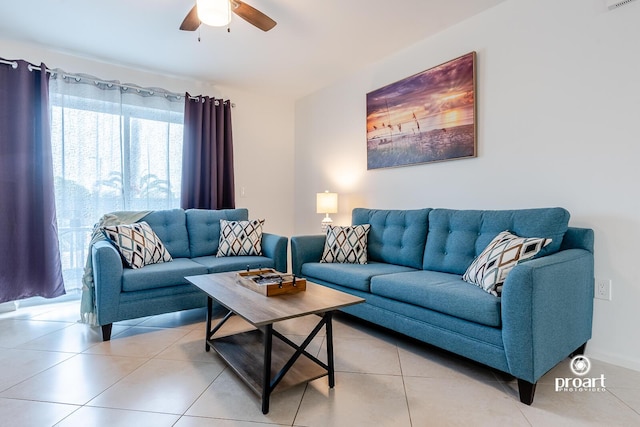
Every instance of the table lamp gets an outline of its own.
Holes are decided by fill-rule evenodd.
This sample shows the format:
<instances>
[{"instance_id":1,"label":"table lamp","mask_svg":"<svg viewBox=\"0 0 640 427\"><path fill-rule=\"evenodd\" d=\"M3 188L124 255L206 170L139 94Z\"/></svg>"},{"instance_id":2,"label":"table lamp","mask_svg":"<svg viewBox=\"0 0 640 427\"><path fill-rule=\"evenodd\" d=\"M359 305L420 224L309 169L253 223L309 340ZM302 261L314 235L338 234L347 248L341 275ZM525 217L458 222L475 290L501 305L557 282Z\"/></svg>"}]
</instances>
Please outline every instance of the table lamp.
<instances>
[{"instance_id":1,"label":"table lamp","mask_svg":"<svg viewBox=\"0 0 640 427\"><path fill-rule=\"evenodd\" d=\"M330 213L338 213L338 197L337 193L331 193L326 191L323 193L317 193L316 201L317 209L317 213L322 213L326 214L325 218L322 220L321 227L322 231L326 232L328 226L332 224L332 220L329 216Z\"/></svg>"}]
</instances>

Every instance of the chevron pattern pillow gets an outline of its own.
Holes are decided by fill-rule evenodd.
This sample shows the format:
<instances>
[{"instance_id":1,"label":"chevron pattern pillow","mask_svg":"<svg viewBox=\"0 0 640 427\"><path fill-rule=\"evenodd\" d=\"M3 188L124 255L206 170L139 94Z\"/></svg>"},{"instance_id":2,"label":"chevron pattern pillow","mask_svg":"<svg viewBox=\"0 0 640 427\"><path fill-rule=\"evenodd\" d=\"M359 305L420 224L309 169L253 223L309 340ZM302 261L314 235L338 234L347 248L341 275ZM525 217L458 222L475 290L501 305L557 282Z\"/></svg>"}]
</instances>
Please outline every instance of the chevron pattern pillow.
<instances>
[{"instance_id":1,"label":"chevron pattern pillow","mask_svg":"<svg viewBox=\"0 0 640 427\"><path fill-rule=\"evenodd\" d=\"M516 266L518 262L534 257L540 250L552 242L552 239L542 238L527 238L519 237L507 231L503 231L496 236L473 262L463 275L463 280L480 287L487 292L500 297L502 290L502 286L512 268Z\"/></svg>"},{"instance_id":2,"label":"chevron pattern pillow","mask_svg":"<svg viewBox=\"0 0 640 427\"><path fill-rule=\"evenodd\" d=\"M160 239L146 222L141 222L127 225L107 226L100 228L105 235L117 249L128 266L135 269L151 264L172 261L171 256Z\"/></svg>"},{"instance_id":3,"label":"chevron pattern pillow","mask_svg":"<svg viewBox=\"0 0 640 427\"><path fill-rule=\"evenodd\" d=\"M367 241L370 224L364 224L352 226L329 226L327 232L321 263L340 263L367 264L368 260L367 251Z\"/></svg>"},{"instance_id":4,"label":"chevron pattern pillow","mask_svg":"<svg viewBox=\"0 0 640 427\"><path fill-rule=\"evenodd\" d=\"M262 226L266 220L262 219L261 220L237 221L220 220L220 237L217 257L233 256L252 255L262 256L262 250L261 244L262 236Z\"/></svg>"}]
</instances>

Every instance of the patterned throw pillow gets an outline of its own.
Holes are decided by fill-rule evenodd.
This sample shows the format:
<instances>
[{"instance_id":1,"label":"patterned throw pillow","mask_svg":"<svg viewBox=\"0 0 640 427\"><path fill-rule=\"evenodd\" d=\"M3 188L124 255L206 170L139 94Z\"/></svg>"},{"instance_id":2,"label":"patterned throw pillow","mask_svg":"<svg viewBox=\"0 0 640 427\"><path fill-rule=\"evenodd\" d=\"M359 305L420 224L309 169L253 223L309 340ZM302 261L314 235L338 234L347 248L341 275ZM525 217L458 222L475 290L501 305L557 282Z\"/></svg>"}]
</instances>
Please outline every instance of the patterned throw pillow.
<instances>
[{"instance_id":1,"label":"patterned throw pillow","mask_svg":"<svg viewBox=\"0 0 640 427\"><path fill-rule=\"evenodd\" d=\"M495 237L477 258L473 262L463 275L463 280L476 285L495 296L500 296L502 291L502 286L509 272L520 261L534 257L541 249L551 243L552 239L542 238L525 238L519 237L507 231L503 231Z\"/></svg>"},{"instance_id":2,"label":"patterned throw pillow","mask_svg":"<svg viewBox=\"0 0 640 427\"><path fill-rule=\"evenodd\" d=\"M262 236L262 227L265 221L264 219L261 220L239 221L234 221L220 220L220 237L217 257L249 255L255 255L262 256L262 250L261 244Z\"/></svg>"},{"instance_id":3,"label":"patterned throw pillow","mask_svg":"<svg viewBox=\"0 0 640 427\"><path fill-rule=\"evenodd\" d=\"M323 254L320 263L340 263L367 264L368 260L367 255L367 239L370 228L370 224L362 224L364 225L346 226L328 226Z\"/></svg>"},{"instance_id":4,"label":"patterned throw pillow","mask_svg":"<svg viewBox=\"0 0 640 427\"><path fill-rule=\"evenodd\" d=\"M127 225L107 226L101 228L102 231L118 250L128 266L135 269L140 268L146 265L172 261L171 256L160 239L146 222L141 222Z\"/></svg>"}]
</instances>

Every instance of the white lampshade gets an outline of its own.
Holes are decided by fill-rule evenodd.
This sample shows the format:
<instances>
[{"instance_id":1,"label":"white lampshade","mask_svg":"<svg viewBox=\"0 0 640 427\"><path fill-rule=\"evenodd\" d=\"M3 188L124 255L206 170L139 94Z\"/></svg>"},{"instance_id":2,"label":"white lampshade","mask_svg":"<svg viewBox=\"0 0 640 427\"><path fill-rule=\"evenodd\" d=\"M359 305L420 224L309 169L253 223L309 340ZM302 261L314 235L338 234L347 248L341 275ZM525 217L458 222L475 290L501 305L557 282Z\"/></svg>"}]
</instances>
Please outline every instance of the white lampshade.
<instances>
[{"instance_id":1,"label":"white lampshade","mask_svg":"<svg viewBox=\"0 0 640 427\"><path fill-rule=\"evenodd\" d=\"M231 18L230 0L196 0L198 16L201 22L207 25L220 27L229 25Z\"/></svg>"},{"instance_id":2,"label":"white lampshade","mask_svg":"<svg viewBox=\"0 0 640 427\"><path fill-rule=\"evenodd\" d=\"M332 213L338 213L338 197L337 193L331 193L326 191L323 193L317 193L317 213L323 213L327 214Z\"/></svg>"}]
</instances>

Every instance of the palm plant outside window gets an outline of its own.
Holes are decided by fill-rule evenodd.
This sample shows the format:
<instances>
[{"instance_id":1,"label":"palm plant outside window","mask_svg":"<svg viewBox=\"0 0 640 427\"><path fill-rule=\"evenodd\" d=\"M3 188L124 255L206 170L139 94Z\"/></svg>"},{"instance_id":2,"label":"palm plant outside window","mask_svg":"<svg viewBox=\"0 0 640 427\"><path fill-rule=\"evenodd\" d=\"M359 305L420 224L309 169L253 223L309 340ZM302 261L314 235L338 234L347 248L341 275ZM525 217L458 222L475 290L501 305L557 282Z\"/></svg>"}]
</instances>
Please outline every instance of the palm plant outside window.
<instances>
[{"instance_id":1,"label":"palm plant outside window","mask_svg":"<svg viewBox=\"0 0 640 427\"><path fill-rule=\"evenodd\" d=\"M64 72L54 74L50 81L50 106L56 205L63 274L67 292L81 289L81 281L90 237L94 224L107 212L167 209L180 207L181 174L184 116L184 98L158 89L137 89L129 85L121 85L117 82L102 82L89 76L64 77Z\"/></svg>"}]
</instances>

